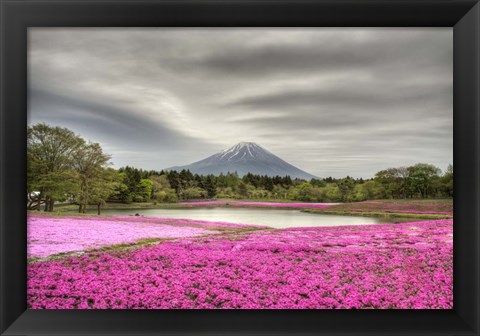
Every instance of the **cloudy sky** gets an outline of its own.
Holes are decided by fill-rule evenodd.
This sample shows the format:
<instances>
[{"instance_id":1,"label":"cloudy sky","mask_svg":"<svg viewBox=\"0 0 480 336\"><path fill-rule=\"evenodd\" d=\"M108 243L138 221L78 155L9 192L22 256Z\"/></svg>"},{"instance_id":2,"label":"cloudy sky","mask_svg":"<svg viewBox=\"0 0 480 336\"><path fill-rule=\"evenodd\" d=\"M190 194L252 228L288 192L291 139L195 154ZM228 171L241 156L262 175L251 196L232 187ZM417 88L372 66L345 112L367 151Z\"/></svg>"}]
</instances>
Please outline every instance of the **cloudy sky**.
<instances>
[{"instance_id":1,"label":"cloudy sky","mask_svg":"<svg viewBox=\"0 0 480 336\"><path fill-rule=\"evenodd\" d=\"M157 169L192 163L242 141L253 141L301 169L321 177L372 177L377 170L423 162L435 164L443 170L453 161L452 56L452 28L418 29L344 29L322 28L254 29L250 28L166 29L33 28L29 32L29 124L42 122L71 129L86 139L100 143L106 152L112 155L114 167L128 165L146 169Z\"/></svg>"}]
</instances>

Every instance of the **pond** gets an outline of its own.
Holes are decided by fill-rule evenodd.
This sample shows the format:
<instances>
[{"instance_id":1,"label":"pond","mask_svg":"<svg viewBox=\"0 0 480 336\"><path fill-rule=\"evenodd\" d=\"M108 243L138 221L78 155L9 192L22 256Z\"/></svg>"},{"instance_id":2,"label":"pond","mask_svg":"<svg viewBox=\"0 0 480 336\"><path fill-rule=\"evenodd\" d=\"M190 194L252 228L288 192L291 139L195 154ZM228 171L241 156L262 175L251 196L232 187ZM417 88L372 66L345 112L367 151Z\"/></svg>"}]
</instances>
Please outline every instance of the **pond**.
<instances>
[{"instance_id":1,"label":"pond","mask_svg":"<svg viewBox=\"0 0 480 336\"><path fill-rule=\"evenodd\" d=\"M328 226L357 225L384 223L394 222L390 217L371 217L318 214L309 213L298 210L246 208L229 208L219 207L217 208L170 209L118 210L104 210L101 214L108 215L133 215L137 213L144 216L168 218L182 218L198 220L215 221L221 221L242 224L249 224L264 225L276 228Z\"/></svg>"}]
</instances>

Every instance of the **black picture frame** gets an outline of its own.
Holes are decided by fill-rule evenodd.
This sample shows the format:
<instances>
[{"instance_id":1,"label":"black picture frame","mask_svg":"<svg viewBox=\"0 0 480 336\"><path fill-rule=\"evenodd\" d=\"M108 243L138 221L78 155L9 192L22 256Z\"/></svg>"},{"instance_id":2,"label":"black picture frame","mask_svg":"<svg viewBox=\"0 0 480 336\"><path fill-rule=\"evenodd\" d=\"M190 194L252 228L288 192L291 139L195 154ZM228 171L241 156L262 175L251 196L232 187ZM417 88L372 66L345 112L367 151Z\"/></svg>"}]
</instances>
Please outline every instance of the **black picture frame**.
<instances>
[{"instance_id":1,"label":"black picture frame","mask_svg":"<svg viewBox=\"0 0 480 336\"><path fill-rule=\"evenodd\" d=\"M143 0L95 1L0 0L1 21L1 103L0 126L1 131L0 210L1 265L0 274L0 332L4 335L170 335L191 334L202 335L318 335L369 335L384 334L407 335L479 335L480 259L480 199L480 156L480 4L475 0L353 0L320 1L290 0L222 1L208 0L147 1ZM27 27L73 27L77 26L177 27L215 26L232 27L349 26L368 27L453 27L454 37L454 158L455 172L454 211L454 308L450 310L266 310L137 310L26 310L26 213L25 208L26 166L27 82Z\"/></svg>"}]
</instances>

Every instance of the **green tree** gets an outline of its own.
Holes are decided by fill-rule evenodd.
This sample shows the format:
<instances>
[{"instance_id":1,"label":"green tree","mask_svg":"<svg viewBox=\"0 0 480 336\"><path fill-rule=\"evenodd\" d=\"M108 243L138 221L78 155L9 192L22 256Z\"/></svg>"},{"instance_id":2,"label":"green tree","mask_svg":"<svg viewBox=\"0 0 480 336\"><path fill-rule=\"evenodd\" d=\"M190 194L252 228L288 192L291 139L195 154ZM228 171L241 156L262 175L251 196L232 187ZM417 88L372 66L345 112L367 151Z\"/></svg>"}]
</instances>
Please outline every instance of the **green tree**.
<instances>
[{"instance_id":1,"label":"green tree","mask_svg":"<svg viewBox=\"0 0 480 336\"><path fill-rule=\"evenodd\" d=\"M280 184L275 184L273 188L272 193L274 198L286 199L287 197L287 189Z\"/></svg>"},{"instance_id":2,"label":"green tree","mask_svg":"<svg viewBox=\"0 0 480 336\"><path fill-rule=\"evenodd\" d=\"M230 187L217 187L217 197L222 198L239 198L239 195L235 193L233 189Z\"/></svg>"},{"instance_id":3,"label":"green tree","mask_svg":"<svg viewBox=\"0 0 480 336\"><path fill-rule=\"evenodd\" d=\"M150 179L141 179L137 187L137 191L135 195L135 200L138 201L143 201L145 202L150 200L151 198L153 187L153 181Z\"/></svg>"},{"instance_id":4,"label":"green tree","mask_svg":"<svg viewBox=\"0 0 480 336\"><path fill-rule=\"evenodd\" d=\"M206 177L203 184L203 187L207 193L208 198L212 198L216 196L216 181L214 176L210 174L206 176Z\"/></svg>"},{"instance_id":5,"label":"green tree","mask_svg":"<svg viewBox=\"0 0 480 336\"><path fill-rule=\"evenodd\" d=\"M39 209L41 203L45 203L45 211L53 211L55 201L64 199L66 194L74 192L77 187L74 175L72 171L73 161L79 149L84 145L85 141L73 132L65 128L50 126L41 122L41 124L36 124L27 128L27 193L31 194L38 191L38 203L34 206L30 204L30 207Z\"/></svg>"},{"instance_id":6,"label":"green tree","mask_svg":"<svg viewBox=\"0 0 480 336\"><path fill-rule=\"evenodd\" d=\"M155 199L160 202L164 202L169 203L176 202L178 201L178 197L174 189L170 188L166 188L159 191L157 192L155 196Z\"/></svg>"},{"instance_id":7,"label":"green tree","mask_svg":"<svg viewBox=\"0 0 480 336\"><path fill-rule=\"evenodd\" d=\"M100 169L97 173L94 178L91 179L90 185L89 202L96 204L97 208L97 214L100 215L101 213L101 208L111 196L115 194L118 190L122 183L122 175L112 168L108 168L106 169Z\"/></svg>"},{"instance_id":8,"label":"green tree","mask_svg":"<svg viewBox=\"0 0 480 336\"><path fill-rule=\"evenodd\" d=\"M182 189L181 197L186 200L191 199L202 199L207 197L207 192L203 189L199 187L190 187L183 190Z\"/></svg>"},{"instance_id":9,"label":"green tree","mask_svg":"<svg viewBox=\"0 0 480 336\"><path fill-rule=\"evenodd\" d=\"M159 202L175 202L179 199L174 189L170 185L167 175L153 175L148 178L152 181L152 198Z\"/></svg>"},{"instance_id":10,"label":"green tree","mask_svg":"<svg viewBox=\"0 0 480 336\"><path fill-rule=\"evenodd\" d=\"M148 178L152 181L152 191L153 195L157 192L167 188L171 188L170 184L166 175L153 175Z\"/></svg>"},{"instance_id":11,"label":"green tree","mask_svg":"<svg viewBox=\"0 0 480 336\"><path fill-rule=\"evenodd\" d=\"M167 176L170 186L176 191L177 195L180 195L182 188L182 186L179 174L177 171L169 171L167 174Z\"/></svg>"},{"instance_id":12,"label":"green tree","mask_svg":"<svg viewBox=\"0 0 480 336\"><path fill-rule=\"evenodd\" d=\"M413 166L408 167L409 176L409 180L413 189L420 194L422 198L427 198L429 194L433 193L433 188L434 182L439 176L441 170L433 165L429 164L422 163L418 163Z\"/></svg>"},{"instance_id":13,"label":"green tree","mask_svg":"<svg viewBox=\"0 0 480 336\"><path fill-rule=\"evenodd\" d=\"M385 198L384 188L381 184L373 180L369 180L361 184L357 184L355 187L355 200L360 201Z\"/></svg>"},{"instance_id":14,"label":"green tree","mask_svg":"<svg viewBox=\"0 0 480 336\"><path fill-rule=\"evenodd\" d=\"M325 196L327 197L328 201L334 202L339 201L340 201L342 197L339 187L334 183L327 183L327 184L324 189Z\"/></svg>"},{"instance_id":15,"label":"green tree","mask_svg":"<svg viewBox=\"0 0 480 336\"><path fill-rule=\"evenodd\" d=\"M398 189L400 190L401 194L404 199L407 198L409 186L410 173L409 172L408 167L398 167L400 168L396 168L396 172L397 182L399 185Z\"/></svg>"},{"instance_id":16,"label":"green tree","mask_svg":"<svg viewBox=\"0 0 480 336\"><path fill-rule=\"evenodd\" d=\"M375 175L375 181L383 186L385 193L385 197L390 198L397 198L400 192L399 183L399 179L398 170L395 168L389 168L377 172Z\"/></svg>"},{"instance_id":17,"label":"green tree","mask_svg":"<svg viewBox=\"0 0 480 336\"><path fill-rule=\"evenodd\" d=\"M312 178L310 182L310 184L316 187L324 187L326 186L326 182L324 180L320 179Z\"/></svg>"},{"instance_id":18,"label":"green tree","mask_svg":"<svg viewBox=\"0 0 480 336\"><path fill-rule=\"evenodd\" d=\"M242 181L242 182L239 183L237 188L238 192L239 193L241 197L246 198L248 197L248 190L247 183L246 183Z\"/></svg>"},{"instance_id":19,"label":"green tree","mask_svg":"<svg viewBox=\"0 0 480 336\"><path fill-rule=\"evenodd\" d=\"M443 193L447 196L452 197L453 197L453 169L453 165L449 164L446 171L445 172L441 178L442 188Z\"/></svg>"},{"instance_id":20,"label":"green tree","mask_svg":"<svg viewBox=\"0 0 480 336\"><path fill-rule=\"evenodd\" d=\"M295 187L296 190L294 191L295 199L300 201L309 202L313 201L312 196L312 187L309 182L305 182Z\"/></svg>"},{"instance_id":21,"label":"green tree","mask_svg":"<svg viewBox=\"0 0 480 336\"><path fill-rule=\"evenodd\" d=\"M123 176L123 185L126 186L119 191L119 197L123 202L128 204L132 202L137 195L140 182L142 178L143 173L138 169L131 167L127 166L119 169L119 171Z\"/></svg>"},{"instance_id":22,"label":"green tree","mask_svg":"<svg viewBox=\"0 0 480 336\"><path fill-rule=\"evenodd\" d=\"M54 201L66 201L70 196L74 195L78 190L78 175L74 170L67 169L39 175L35 183L36 187L41 190L46 201L45 204L45 211L53 212L53 207Z\"/></svg>"},{"instance_id":23,"label":"green tree","mask_svg":"<svg viewBox=\"0 0 480 336\"><path fill-rule=\"evenodd\" d=\"M107 166L110 159L110 155L103 153L101 146L97 143L88 143L81 147L78 151L74 161L74 166L79 175L79 191L77 199L79 206L79 213L85 213L87 205L90 202L93 195L93 188L99 175Z\"/></svg>"},{"instance_id":24,"label":"green tree","mask_svg":"<svg viewBox=\"0 0 480 336\"><path fill-rule=\"evenodd\" d=\"M337 185L340 192L342 202L343 201L350 201L354 200L354 198L355 180L348 176L345 178L341 179Z\"/></svg>"}]
</instances>

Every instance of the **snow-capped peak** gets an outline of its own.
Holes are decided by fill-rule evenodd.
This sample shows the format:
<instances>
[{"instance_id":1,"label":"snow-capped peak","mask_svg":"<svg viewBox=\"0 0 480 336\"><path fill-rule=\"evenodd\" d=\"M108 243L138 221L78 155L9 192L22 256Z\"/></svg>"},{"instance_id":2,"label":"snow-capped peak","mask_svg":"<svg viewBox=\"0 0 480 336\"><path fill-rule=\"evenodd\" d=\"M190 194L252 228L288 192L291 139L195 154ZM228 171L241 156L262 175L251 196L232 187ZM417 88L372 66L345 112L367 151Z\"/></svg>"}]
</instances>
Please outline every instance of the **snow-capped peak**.
<instances>
[{"instance_id":1,"label":"snow-capped peak","mask_svg":"<svg viewBox=\"0 0 480 336\"><path fill-rule=\"evenodd\" d=\"M255 143L253 142L240 142L235 145L227 149L226 149L219 153L219 159L229 161L235 160L234 161L244 160L255 159L267 152L267 151Z\"/></svg>"},{"instance_id":2,"label":"snow-capped peak","mask_svg":"<svg viewBox=\"0 0 480 336\"><path fill-rule=\"evenodd\" d=\"M231 172L236 172L241 176L249 172L253 174L273 176L289 176L293 178L303 178L308 180L314 176L297 168L286 162L254 142L239 142L233 146L206 158L186 166L172 167L177 170L188 169L195 173L204 174L215 174Z\"/></svg>"},{"instance_id":3,"label":"snow-capped peak","mask_svg":"<svg viewBox=\"0 0 480 336\"><path fill-rule=\"evenodd\" d=\"M238 147L243 147L258 146L255 142L240 142L233 147L235 147L240 146Z\"/></svg>"}]
</instances>

